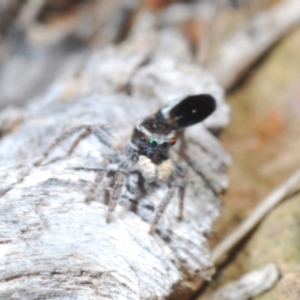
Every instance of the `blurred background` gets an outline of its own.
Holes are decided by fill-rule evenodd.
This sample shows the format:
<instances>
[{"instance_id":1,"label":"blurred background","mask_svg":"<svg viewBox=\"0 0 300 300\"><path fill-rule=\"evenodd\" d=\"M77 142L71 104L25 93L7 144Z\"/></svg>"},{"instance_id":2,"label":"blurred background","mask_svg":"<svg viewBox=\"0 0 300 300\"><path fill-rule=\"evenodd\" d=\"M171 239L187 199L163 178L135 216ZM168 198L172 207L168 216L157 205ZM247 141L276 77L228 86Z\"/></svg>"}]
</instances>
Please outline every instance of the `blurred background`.
<instances>
[{"instance_id":1,"label":"blurred background","mask_svg":"<svg viewBox=\"0 0 300 300\"><path fill-rule=\"evenodd\" d=\"M122 43L134 28L136 20L146 11L159 16L158 30L166 26L174 26L183 32L189 43L191 53L195 62L211 73L224 88L227 94L227 100L232 109L231 122L220 137L225 148L232 156L233 163L230 169L230 187L223 199L224 203L223 212L217 223L211 242L215 245L238 225L261 199L300 166L300 122L299 118L300 108L300 0L124 0L0 0L0 111L12 105L21 107L46 91L56 79L64 74L74 72L86 61L90 54L110 44ZM273 253L282 270L291 271L300 261L299 255L295 249L295 237L299 236L299 224L293 221L300 213L299 205L285 208L283 213L278 212L269 228L266 232L256 233L257 238L241 245L238 252L229 263L225 264L213 283L205 289L200 299L225 283L236 279L248 271L261 266L258 262L267 262L269 258L264 256L265 247L279 247L283 243L285 248ZM287 218L285 229L280 227L278 220L283 221ZM276 299L266 294L256 299Z\"/></svg>"}]
</instances>

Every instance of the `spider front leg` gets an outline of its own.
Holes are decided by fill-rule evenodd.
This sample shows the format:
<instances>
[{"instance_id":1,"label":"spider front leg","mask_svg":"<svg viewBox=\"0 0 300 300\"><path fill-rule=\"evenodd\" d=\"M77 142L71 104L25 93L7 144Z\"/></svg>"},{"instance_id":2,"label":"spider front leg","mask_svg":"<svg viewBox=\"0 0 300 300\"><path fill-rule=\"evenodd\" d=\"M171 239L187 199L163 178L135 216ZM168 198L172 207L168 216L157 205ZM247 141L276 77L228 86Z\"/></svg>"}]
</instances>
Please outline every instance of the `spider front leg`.
<instances>
[{"instance_id":1,"label":"spider front leg","mask_svg":"<svg viewBox=\"0 0 300 300\"><path fill-rule=\"evenodd\" d=\"M119 199L126 179L126 175L128 172L130 167L128 163L129 162L122 162L119 167L116 173L115 177L115 181L110 200L108 213L106 219L107 222L110 222L112 218L112 215L115 209L117 203Z\"/></svg>"},{"instance_id":2,"label":"spider front leg","mask_svg":"<svg viewBox=\"0 0 300 300\"><path fill-rule=\"evenodd\" d=\"M121 162L116 170L113 171L115 172L114 179L114 184L109 202L109 206L108 213L106 218L107 222L110 222L117 203L119 199L127 176L133 164L135 164L138 158L137 152L133 151L129 151L132 149L127 149L125 153L126 153L127 159L122 161ZM90 202L94 198L95 192L99 184L103 180L104 174L108 172L108 167L110 163L114 162L114 157L106 157L104 167L98 170L95 180L86 198L86 202Z\"/></svg>"},{"instance_id":3,"label":"spider front leg","mask_svg":"<svg viewBox=\"0 0 300 300\"><path fill-rule=\"evenodd\" d=\"M183 219L184 203L184 199L186 187L186 185L182 185L184 186L179 186L179 210L178 219L181 220Z\"/></svg>"},{"instance_id":4,"label":"spider front leg","mask_svg":"<svg viewBox=\"0 0 300 300\"><path fill-rule=\"evenodd\" d=\"M184 200L187 183L186 178L186 170L185 170L181 167L177 166L176 168L177 184L179 191L179 210L178 219L181 220L183 219L184 205Z\"/></svg>"},{"instance_id":5,"label":"spider front leg","mask_svg":"<svg viewBox=\"0 0 300 300\"><path fill-rule=\"evenodd\" d=\"M173 197L176 189L176 186L175 185L171 185L167 193L159 205L154 220L151 225L149 232L150 233L154 232L156 230L157 226L158 223L161 218L161 217L170 201Z\"/></svg>"},{"instance_id":6,"label":"spider front leg","mask_svg":"<svg viewBox=\"0 0 300 300\"><path fill-rule=\"evenodd\" d=\"M157 227L157 225L166 208L170 201L173 197L176 190L177 189L178 189L179 197L179 214L178 218L181 220L183 217L184 202L184 198L186 187L185 171L181 167L177 166L176 167L174 172L174 176L172 176L171 180L170 178L169 189L167 193L159 205L153 222L151 225L149 232L151 233L155 231Z\"/></svg>"},{"instance_id":7,"label":"spider front leg","mask_svg":"<svg viewBox=\"0 0 300 300\"><path fill-rule=\"evenodd\" d=\"M86 203L90 203L94 198L96 190L98 186L102 180L104 176L104 175L107 171L106 166L107 168L108 163L104 165L104 168L98 169L97 174L93 183L89 191L85 200Z\"/></svg>"}]
</instances>

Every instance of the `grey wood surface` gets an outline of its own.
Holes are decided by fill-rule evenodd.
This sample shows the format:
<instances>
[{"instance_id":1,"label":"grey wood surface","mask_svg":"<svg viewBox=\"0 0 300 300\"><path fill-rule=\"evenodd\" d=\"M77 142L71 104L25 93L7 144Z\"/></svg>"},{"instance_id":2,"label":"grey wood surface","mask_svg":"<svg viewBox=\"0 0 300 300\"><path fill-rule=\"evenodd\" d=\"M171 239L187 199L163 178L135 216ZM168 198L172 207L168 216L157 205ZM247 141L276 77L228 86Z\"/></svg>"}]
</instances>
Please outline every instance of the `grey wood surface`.
<instances>
[{"instance_id":1,"label":"grey wood surface","mask_svg":"<svg viewBox=\"0 0 300 300\"><path fill-rule=\"evenodd\" d=\"M100 51L91 53L84 65L75 72L67 72L57 80L45 94L35 99L22 110L4 110L0 116L2 135L0 146L0 299L165 299L172 294L174 298L183 299L183 293L191 293L194 283L201 277L209 279L213 270L207 238L220 211L220 201L217 196L227 188L227 169L230 159L212 132L219 132L228 122L229 110L224 101L224 93L212 77L194 63L188 46L183 36L173 28L156 29L154 15L145 14L137 22L130 36L120 45L106 47ZM109 127L113 150L118 154L127 142L134 124L137 120L154 112L163 104L174 99L197 93L211 93L218 102L218 110L202 124L195 125L186 131L186 154L181 163L188 169L188 182L183 220L178 222L178 198L173 198L158 226L158 232L151 235L147 232L154 213L146 208L149 203L156 207L166 192L166 186L159 187L143 198L134 212L125 205L118 205L111 223L106 223L107 206L104 202L103 186L98 189L95 201L88 205L83 201L96 175L95 171L80 168L97 169L103 165L103 156L111 151L92 136L82 141L71 156L66 156L68 148L78 135L72 136L54 150L44 163L37 167L33 165L56 137L69 129L82 124L105 125ZM179 159L175 149L171 154L173 159Z\"/></svg>"}]
</instances>

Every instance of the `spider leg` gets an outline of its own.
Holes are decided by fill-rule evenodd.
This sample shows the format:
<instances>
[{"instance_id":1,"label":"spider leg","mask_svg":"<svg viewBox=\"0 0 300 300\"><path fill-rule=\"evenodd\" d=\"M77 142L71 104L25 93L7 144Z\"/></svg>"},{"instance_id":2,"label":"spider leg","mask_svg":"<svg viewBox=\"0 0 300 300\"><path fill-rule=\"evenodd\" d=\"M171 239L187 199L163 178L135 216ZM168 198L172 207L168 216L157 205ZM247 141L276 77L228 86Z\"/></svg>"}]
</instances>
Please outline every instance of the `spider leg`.
<instances>
[{"instance_id":1,"label":"spider leg","mask_svg":"<svg viewBox=\"0 0 300 300\"><path fill-rule=\"evenodd\" d=\"M108 130L103 126L97 126L97 127L90 125L82 125L75 127L64 133L55 139L54 141L42 155L42 156L39 160L34 163L35 166L40 166L49 155L51 151L65 140L75 133L80 131L83 130L83 131L76 139L72 144L67 154L68 155L72 154L72 153L78 145L80 142L82 140L91 134L94 134L99 140L99 141L105 145L109 145L109 144L106 138L108 138L102 134Z\"/></svg>"},{"instance_id":2,"label":"spider leg","mask_svg":"<svg viewBox=\"0 0 300 300\"><path fill-rule=\"evenodd\" d=\"M183 219L184 205L184 200L185 192L187 184L186 175L186 169L179 165L177 165L175 169L176 186L178 187L179 201L179 210L178 219L181 220Z\"/></svg>"},{"instance_id":3,"label":"spider leg","mask_svg":"<svg viewBox=\"0 0 300 300\"><path fill-rule=\"evenodd\" d=\"M151 225L149 232L150 233L154 232L156 229L158 223L168 204L174 195L177 185L171 185L167 193L159 205L154 220Z\"/></svg>"},{"instance_id":4,"label":"spider leg","mask_svg":"<svg viewBox=\"0 0 300 300\"><path fill-rule=\"evenodd\" d=\"M110 146L110 144L107 139L107 128L104 127L106 126L97 126L87 125L84 125L77 127L77 131L84 129L84 130L77 138L73 143L70 148L67 155L71 155L72 153L81 141L82 140L91 134L95 135L100 142L101 143L107 146Z\"/></svg>"},{"instance_id":5,"label":"spider leg","mask_svg":"<svg viewBox=\"0 0 300 300\"><path fill-rule=\"evenodd\" d=\"M39 160L34 163L35 166L38 166L42 164L44 160L48 157L51 151L61 143L75 133L83 129L87 132L89 126L85 125L81 125L83 126L78 126L73 128L68 131L67 131L55 139L54 141L42 155L42 156ZM76 140L76 145L74 142L71 148L72 149L71 153L78 144L80 142ZM73 146L74 144L74 148Z\"/></svg>"},{"instance_id":6,"label":"spider leg","mask_svg":"<svg viewBox=\"0 0 300 300\"><path fill-rule=\"evenodd\" d=\"M179 186L179 212L178 219L181 220L183 219L184 203L184 198L186 187L186 185L182 185L184 186Z\"/></svg>"},{"instance_id":7,"label":"spider leg","mask_svg":"<svg viewBox=\"0 0 300 300\"><path fill-rule=\"evenodd\" d=\"M111 221L113 212L114 212L115 208L122 191L122 187L123 187L125 182L126 176L125 176L129 169L129 165L126 161L120 164L120 165L115 176L115 181L114 186L112 192L111 198L109 203L109 207L107 216L106 221L109 222Z\"/></svg>"},{"instance_id":8,"label":"spider leg","mask_svg":"<svg viewBox=\"0 0 300 300\"><path fill-rule=\"evenodd\" d=\"M169 182L169 188L168 192L163 199L159 205L153 222L151 225L149 233L156 231L157 225L168 204L173 197L176 190L177 189L178 189L179 197L179 213L178 218L180 221L183 217L184 203L184 197L187 184L186 178L186 174L185 169L181 166L176 164L174 172Z\"/></svg>"},{"instance_id":9,"label":"spider leg","mask_svg":"<svg viewBox=\"0 0 300 300\"><path fill-rule=\"evenodd\" d=\"M94 198L96 190L99 184L102 180L105 174L107 174L109 171L108 167L111 162L112 162L113 158L108 156L104 159L103 167L99 168L96 169L97 173L94 181L89 191L85 200L86 204L87 203L91 202Z\"/></svg>"},{"instance_id":10,"label":"spider leg","mask_svg":"<svg viewBox=\"0 0 300 300\"><path fill-rule=\"evenodd\" d=\"M104 168L98 169L96 177L85 199L86 204L87 203L90 203L94 198L96 190L99 184L102 180L105 173L106 173L106 169Z\"/></svg>"},{"instance_id":11,"label":"spider leg","mask_svg":"<svg viewBox=\"0 0 300 300\"><path fill-rule=\"evenodd\" d=\"M68 151L67 156L70 156L81 141L85 138L91 134L91 130L87 128L87 129L80 134L76 139L71 146Z\"/></svg>"}]
</instances>

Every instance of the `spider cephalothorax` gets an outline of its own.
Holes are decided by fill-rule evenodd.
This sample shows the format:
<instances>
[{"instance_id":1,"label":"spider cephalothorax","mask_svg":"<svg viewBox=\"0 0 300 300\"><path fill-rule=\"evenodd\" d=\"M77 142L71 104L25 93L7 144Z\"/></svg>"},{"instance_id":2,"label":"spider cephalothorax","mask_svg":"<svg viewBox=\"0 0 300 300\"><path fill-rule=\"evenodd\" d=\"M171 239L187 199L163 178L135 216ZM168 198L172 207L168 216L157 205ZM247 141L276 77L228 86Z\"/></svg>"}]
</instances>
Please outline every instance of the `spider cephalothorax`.
<instances>
[{"instance_id":1,"label":"spider cephalothorax","mask_svg":"<svg viewBox=\"0 0 300 300\"><path fill-rule=\"evenodd\" d=\"M168 157L169 148L175 144L177 139L176 132L169 127L168 124L164 124L163 120L159 119L156 114L138 123L134 128L130 145L138 154L138 158L137 165L144 178L147 182L158 182L158 183L167 181L173 172L173 163Z\"/></svg>"},{"instance_id":2,"label":"spider cephalothorax","mask_svg":"<svg viewBox=\"0 0 300 300\"><path fill-rule=\"evenodd\" d=\"M178 165L169 158L169 150L175 144L177 139L182 136L183 129L202 121L210 115L216 109L216 102L214 98L206 93L201 95L189 96L183 99L169 103L154 114L147 117L137 123L134 127L131 139L126 150L120 157L125 157L117 160L118 166L113 169L114 179L113 187L110 195L109 206L107 217L107 221L111 220L113 211L127 184L131 174L138 173L141 179L146 183L152 183L156 184L165 183L168 185L169 189L167 193L156 210L155 216L151 226L150 231L154 231L167 205L173 196L177 188L179 192L179 217L182 217L184 195L186 183L184 171ZM70 154L82 139L91 134L97 136L100 142L108 146L105 137L107 131L105 126L97 126L84 125L74 128L60 137L50 146L41 159L35 164L40 165L54 147L69 136L77 131L84 130L74 142L69 151ZM102 168L100 168L94 182L86 199L88 201L94 198L95 192L98 185L102 180L105 173L109 172L111 163L116 163L110 156L106 158L107 164Z\"/></svg>"}]
</instances>

